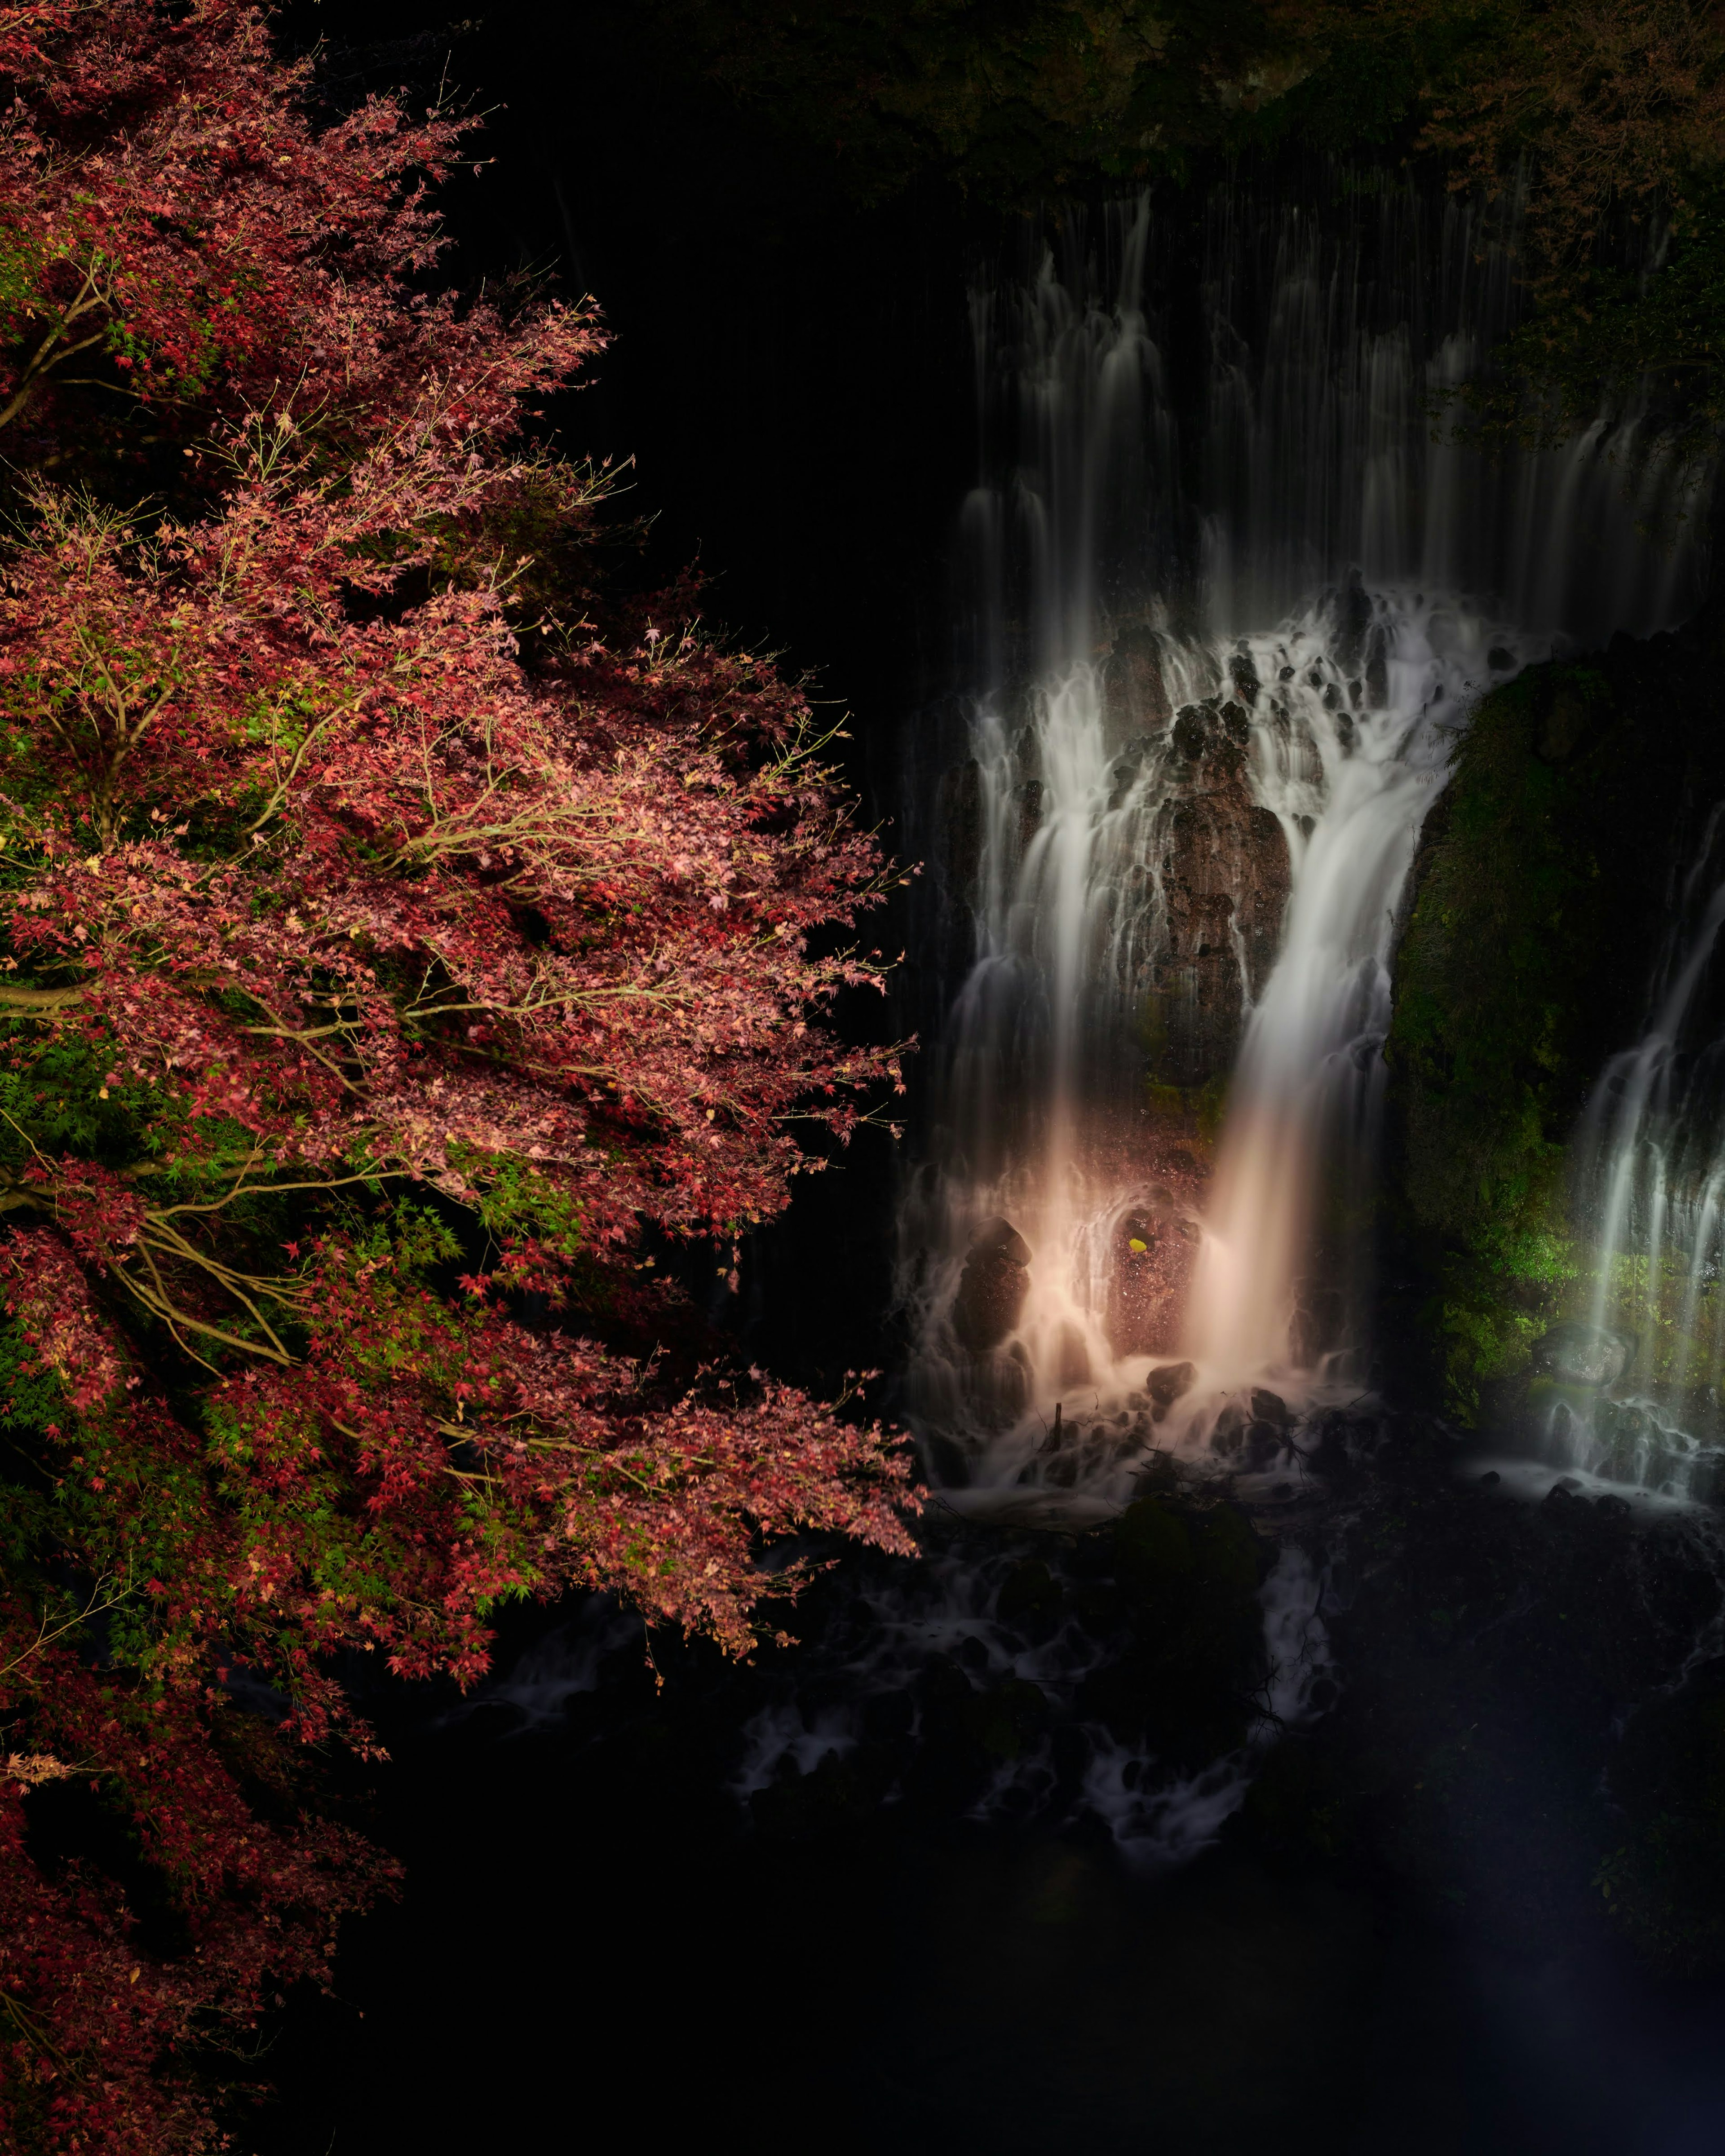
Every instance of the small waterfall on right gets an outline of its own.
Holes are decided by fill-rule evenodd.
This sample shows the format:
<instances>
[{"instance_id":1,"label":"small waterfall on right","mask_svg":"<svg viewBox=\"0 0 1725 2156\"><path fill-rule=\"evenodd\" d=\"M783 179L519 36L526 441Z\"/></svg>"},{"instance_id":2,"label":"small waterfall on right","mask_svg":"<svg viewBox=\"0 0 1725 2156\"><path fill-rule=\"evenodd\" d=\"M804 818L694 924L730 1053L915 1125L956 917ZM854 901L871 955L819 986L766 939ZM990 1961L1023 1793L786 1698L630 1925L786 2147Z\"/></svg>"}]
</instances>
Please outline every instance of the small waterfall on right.
<instances>
[{"instance_id":1,"label":"small waterfall on right","mask_svg":"<svg viewBox=\"0 0 1725 2156\"><path fill-rule=\"evenodd\" d=\"M1586 1316L1554 1328L1540 1349L1553 1398L1543 1417L1548 1447L1556 1459L1584 1474L1666 1497L1695 1500L1717 1495L1725 1454L1725 803L1714 806L1686 867L1674 876L1668 926L1656 963L1641 1038L1609 1062L1586 1109L1575 1147L1575 1209L1586 1240L1583 1282L1590 1291Z\"/></svg>"}]
</instances>

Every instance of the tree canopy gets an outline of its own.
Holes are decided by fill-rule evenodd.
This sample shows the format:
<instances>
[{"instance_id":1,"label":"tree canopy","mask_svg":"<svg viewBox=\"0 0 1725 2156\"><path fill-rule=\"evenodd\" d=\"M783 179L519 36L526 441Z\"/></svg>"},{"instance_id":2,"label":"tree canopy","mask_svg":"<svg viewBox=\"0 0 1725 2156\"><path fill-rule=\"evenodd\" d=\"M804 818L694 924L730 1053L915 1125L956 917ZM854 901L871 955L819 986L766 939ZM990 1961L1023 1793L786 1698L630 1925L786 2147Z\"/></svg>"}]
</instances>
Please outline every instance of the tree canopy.
<instances>
[{"instance_id":1,"label":"tree canopy","mask_svg":"<svg viewBox=\"0 0 1725 2156\"><path fill-rule=\"evenodd\" d=\"M183 2150L219 2145L218 2059L290 1979L326 1975L336 1919L390 1884L393 1868L316 1797L330 1748L375 1753L336 1658L372 1654L403 1677L480 1676L501 1601L601 1586L741 1654L798 1574L762 1561L774 1537L815 1528L907 1548L908 1464L884 1430L760 1376L719 1368L669 1279L679 1241L720 1251L788 1202L803 1118L843 1140L901 1085L895 1051L847 1047L822 1021L841 988L879 985L882 963L847 933L896 876L838 785L802 690L703 633L696 585L614 603L576 577L606 480L536 445L535 415L603 346L593 310L521 295L439 293L433 183L461 151L461 128L382 98L321 126L306 115L307 69L276 60L261 16L237 0L0 8L7 96L0 395L20 526L0 568L0 2135L20 2149ZM126 489L140 463L162 481L140 506Z\"/></svg>"}]
</instances>

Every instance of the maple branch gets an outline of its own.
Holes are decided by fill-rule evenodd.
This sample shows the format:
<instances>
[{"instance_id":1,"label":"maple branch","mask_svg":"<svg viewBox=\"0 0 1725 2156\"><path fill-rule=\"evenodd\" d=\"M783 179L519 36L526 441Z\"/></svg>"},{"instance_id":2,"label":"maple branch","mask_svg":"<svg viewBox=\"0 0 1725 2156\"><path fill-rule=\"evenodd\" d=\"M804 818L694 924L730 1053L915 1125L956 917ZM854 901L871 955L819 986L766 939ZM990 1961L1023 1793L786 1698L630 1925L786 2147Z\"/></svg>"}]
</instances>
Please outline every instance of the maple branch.
<instances>
[{"instance_id":1,"label":"maple branch","mask_svg":"<svg viewBox=\"0 0 1725 2156\"><path fill-rule=\"evenodd\" d=\"M103 259L99 254L92 258L73 301L61 312L37 350L23 368L18 389L0 409L0 428L9 424L22 410L39 377L69 358L100 341L105 332L100 331L56 352L56 349L68 326L95 306L109 303L112 288L98 291L95 284L96 272Z\"/></svg>"},{"instance_id":2,"label":"maple branch","mask_svg":"<svg viewBox=\"0 0 1725 2156\"><path fill-rule=\"evenodd\" d=\"M182 1327L248 1354L290 1367L295 1360L280 1344L270 1327L263 1325L273 1344L267 1348L195 1317L177 1305L162 1280L147 1239L141 1237L136 1245L150 1272L153 1287L145 1286L130 1269L117 1269L117 1276L137 1301L162 1320L177 1344L193 1360L218 1375L215 1366L198 1353L182 1336ZM217 1269L206 1262L191 1245L184 1245L184 1252L192 1262L214 1274Z\"/></svg>"},{"instance_id":3,"label":"maple branch","mask_svg":"<svg viewBox=\"0 0 1725 2156\"><path fill-rule=\"evenodd\" d=\"M290 1192L314 1191L325 1192L359 1184L370 1184L382 1179L399 1179L408 1172L380 1167L351 1175L286 1183L264 1182L239 1184L220 1199L200 1203L188 1202L151 1211L145 1217L151 1221L164 1220L181 1214L208 1214L221 1211L239 1197L257 1194L274 1195ZM173 1171L140 1168L134 1173Z\"/></svg>"},{"instance_id":4,"label":"maple branch","mask_svg":"<svg viewBox=\"0 0 1725 2156\"><path fill-rule=\"evenodd\" d=\"M50 989L0 983L0 1015L9 1010L23 1014L33 1011L60 1009L83 999L86 992L83 987L75 985Z\"/></svg>"},{"instance_id":5,"label":"maple branch","mask_svg":"<svg viewBox=\"0 0 1725 2156\"><path fill-rule=\"evenodd\" d=\"M314 741L339 718L357 711L361 700L357 697L328 712L307 731L294 753L287 772L280 781L263 810L242 835L248 839L276 814L297 778L305 757ZM243 853L236 853L230 860L244 859Z\"/></svg>"},{"instance_id":6,"label":"maple branch","mask_svg":"<svg viewBox=\"0 0 1725 2156\"><path fill-rule=\"evenodd\" d=\"M67 2058L44 2034L40 2019L18 1998L10 1993L0 1989L0 2008L3 2008L20 2037L33 2048L53 2061L54 2066L63 2073L69 2071Z\"/></svg>"},{"instance_id":7,"label":"maple branch","mask_svg":"<svg viewBox=\"0 0 1725 2156\"><path fill-rule=\"evenodd\" d=\"M59 1638L87 1622L90 1619L121 1606L131 1585L129 1567L122 1590L104 1602L97 1599L112 1576L105 1573L98 1578L91 1589L90 1597L83 1610L50 1628L46 1615L41 1620L36 1638L30 1645L0 1667L0 1680L3 1680Z\"/></svg>"}]
</instances>

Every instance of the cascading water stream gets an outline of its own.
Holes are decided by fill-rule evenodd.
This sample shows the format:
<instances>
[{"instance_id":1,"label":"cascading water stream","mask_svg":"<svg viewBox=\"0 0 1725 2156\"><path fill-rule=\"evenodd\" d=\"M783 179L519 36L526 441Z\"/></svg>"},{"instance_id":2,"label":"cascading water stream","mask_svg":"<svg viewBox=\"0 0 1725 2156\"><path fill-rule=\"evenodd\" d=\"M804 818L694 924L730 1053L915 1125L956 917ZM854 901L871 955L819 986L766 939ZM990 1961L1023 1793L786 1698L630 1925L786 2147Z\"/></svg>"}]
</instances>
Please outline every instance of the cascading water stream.
<instances>
[{"instance_id":1,"label":"cascading water stream","mask_svg":"<svg viewBox=\"0 0 1725 2156\"><path fill-rule=\"evenodd\" d=\"M1076 218L1023 285L998 284L974 301L984 472L963 519L973 588L963 729L928 727L914 743L910 801L933 805L922 849L941 863L951 1001L938 1028L933 1122L901 1213L901 1294L914 1330L908 1403L953 1504L1004 1517L1091 1517L1119 1505L1151 1448L1241 1466L1277 1451L1288 1416L1358 1391L1368 1378L1362 1296L1395 916L1420 828L1474 698L1558 646L1665 624L1693 595L1695 567L1672 516L1676 477L1638 449L1639 413L1609 414L1563 448L1486 459L1457 428L1433 441L1431 408L1513 321L1514 280L1463 208L1390 188L1312 211L1223 189L1212 205L1199 287L1181 312L1147 203L1110 212L1094 245ZM1193 310L1203 323L1202 382L1190 377Z\"/></svg>"},{"instance_id":2,"label":"cascading water stream","mask_svg":"<svg viewBox=\"0 0 1725 2156\"><path fill-rule=\"evenodd\" d=\"M1306 690L1291 728L1317 752L1319 776L1301 778L1286 755L1262 757L1255 772L1257 793L1276 810L1288 844L1292 883L1281 955L1246 1024L1185 1322L1184 1340L1210 1390L1226 1394L1259 1379L1307 1393L1332 1374L1357 1337L1350 1294L1328 1338L1312 1322L1313 1297L1305 1281L1322 1177L1330 1175L1344 1226L1327 1252L1336 1279L1345 1281L1370 1194L1363 1183L1382 1089L1381 1047L1389 1019L1389 962L1397 908L1422 819L1442 777L1448 742L1445 721L1491 673L1481 624L1414 593L1378 593L1371 630L1378 660L1375 690L1359 715L1331 712L1313 683L1337 665L1336 639L1322 619L1275 647ZM1499 660L1520 657L1513 638L1495 646Z\"/></svg>"},{"instance_id":3,"label":"cascading water stream","mask_svg":"<svg viewBox=\"0 0 1725 2156\"><path fill-rule=\"evenodd\" d=\"M1559 1383L1546 1419L1550 1449L1561 1464L1606 1481L1678 1500L1714 1494L1722 1456L1720 1380L1725 1371L1725 1035L1721 1024L1721 942L1725 932L1725 804L1715 805L1672 902L1641 1039L1609 1063L1585 1111L1576 1145L1578 1213L1590 1232L1584 1276L1592 1283L1587 1322L1561 1327L1548 1353Z\"/></svg>"}]
</instances>

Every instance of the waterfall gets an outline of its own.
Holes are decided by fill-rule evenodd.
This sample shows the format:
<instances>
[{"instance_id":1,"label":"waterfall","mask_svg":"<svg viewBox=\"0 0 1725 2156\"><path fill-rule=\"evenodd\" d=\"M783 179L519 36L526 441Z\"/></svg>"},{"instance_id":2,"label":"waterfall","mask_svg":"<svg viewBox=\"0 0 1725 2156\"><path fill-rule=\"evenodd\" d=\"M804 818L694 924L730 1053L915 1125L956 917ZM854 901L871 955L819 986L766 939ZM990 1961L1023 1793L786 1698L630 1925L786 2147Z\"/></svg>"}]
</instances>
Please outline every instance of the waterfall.
<instances>
[{"instance_id":1,"label":"waterfall","mask_svg":"<svg viewBox=\"0 0 1725 2156\"><path fill-rule=\"evenodd\" d=\"M1609 1063L1585 1110L1576 1147L1577 1209L1585 1230L1584 1279L1592 1286L1587 1322L1558 1327L1544 1353L1558 1394L1545 1418L1552 1449L1561 1463L1606 1480L1680 1499L1712 1494L1722 1456L1719 1384L1725 1358L1725 1031L1722 1022L1721 937L1725 927L1725 803L1713 806L1686 869L1676 881L1640 1040Z\"/></svg>"},{"instance_id":2,"label":"waterfall","mask_svg":"<svg viewBox=\"0 0 1725 2156\"><path fill-rule=\"evenodd\" d=\"M1317 210L1244 185L1216 191L1195 264L1147 199L1065 219L1023 274L979 279L973 297L981 470L963 512L962 696L914 734L906 789L912 837L935 864L934 968L941 982L927 1131L901 1209L900 1292L912 1336L906 1401L938 1477L989 1511L1111 1509L1152 1447L1249 1468L1278 1452L1288 1417L1368 1383L1363 1302L1395 916L1421 825L1476 696L1553 650L1665 625L1693 601L1697 568L1646 413L1610 413L1561 447L1486 457L1443 404L1515 319L1514 275L1466 204L1389 184L1341 187Z\"/></svg>"}]
</instances>

